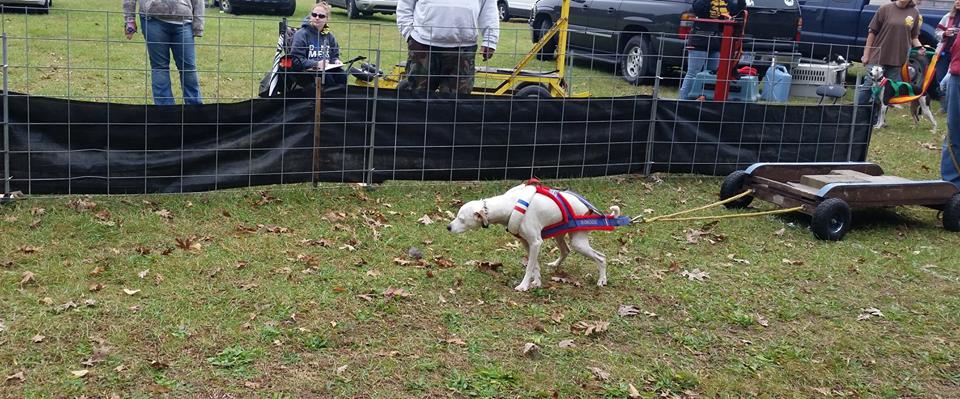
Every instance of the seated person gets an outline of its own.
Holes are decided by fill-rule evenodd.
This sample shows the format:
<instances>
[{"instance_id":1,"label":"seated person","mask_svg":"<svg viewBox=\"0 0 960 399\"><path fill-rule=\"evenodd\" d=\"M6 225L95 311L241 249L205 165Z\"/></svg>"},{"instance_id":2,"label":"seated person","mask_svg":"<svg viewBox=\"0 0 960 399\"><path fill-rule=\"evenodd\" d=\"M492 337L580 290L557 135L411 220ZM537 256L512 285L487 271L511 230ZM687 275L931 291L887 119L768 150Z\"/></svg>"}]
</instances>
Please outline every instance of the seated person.
<instances>
[{"instance_id":1,"label":"seated person","mask_svg":"<svg viewBox=\"0 0 960 399\"><path fill-rule=\"evenodd\" d=\"M325 2L320 2L315 5L310 14L304 18L301 29L294 34L291 49L291 55L294 59L293 66L294 71L301 72L319 72L326 69L325 85L338 84L344 85L348 82L346 75L341 67L329 68L335 65L343 66L339 56L339 45L327 22L330 17L331 6ZM313 86L312 82L304 86L309 87ZM314 75L310 74L311 81Z\"/></svg>"}]
</instances>

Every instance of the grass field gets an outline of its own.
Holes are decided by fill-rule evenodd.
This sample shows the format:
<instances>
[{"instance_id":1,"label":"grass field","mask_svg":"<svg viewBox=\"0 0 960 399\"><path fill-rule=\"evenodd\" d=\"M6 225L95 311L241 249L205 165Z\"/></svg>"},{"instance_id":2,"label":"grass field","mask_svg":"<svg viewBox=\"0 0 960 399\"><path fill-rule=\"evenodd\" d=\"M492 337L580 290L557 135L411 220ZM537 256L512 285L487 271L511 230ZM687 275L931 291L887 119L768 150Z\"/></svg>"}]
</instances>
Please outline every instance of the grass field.
<instances>
[{"instance_id":1,"label":"grass field","mask_svg":"<svg viewBox=\"0 0 960 399\"><path fill-rule=\"evenodd\" d=\"M295 185L188 195L33 197L0 208L0 397L150 397L395 398L434 397L553 398L587 397L960 398L960 244L960 236L943 231L932 209L898 208L854 213L854 229L841 243L812 240L806 217L793 215L725 220L718 223L668 222L628 227L592 235L593 247L608 255L610 285L595 288L596 266L579 255L571 255L562 271L543 270L547 286L524 294L512 291L523 275L517 241L497 227L454 237L444 227L459 203L500 193L518 182L452 183L389 182L372 190L346 185ZM147 94L143 76L142 43L122 41L120 15L76 12L68 20L57 10L48 16L5 15L5 31L24 26L31 47L11 47L28 54L32 67L12 71L13 89L37 94L108 98L143 102ZM613 177L548 182L576 189L601 207L618 204L626 214L664 214L717 200L719 177L662 175ZM204 41L247 44L264 36L262 49L201 48L201 59L220 59L220 73L203 71L204 91L225 98L247 98L271 58L276 17L227 18L210 22ZM875 132L869 158L891 174L918 179L938 178L940 136L912 126L902 112L892 112L889 127ZM109 77L87 72L68 79L44 66L67 60L74 65L110 65ZM41 43L40 37L61 37L65 25L72 34L98 38L89 44ZM120 7L114 0L71 2L70 7L104 10ZM580 325L606 327L587 336ZM626 86L610 74L609 88ZM773 209L758 201L755 210ZM524 354L527 343L539 349ZM333 21L346 19L339 9Z\"/></svg>"}]
</instances>

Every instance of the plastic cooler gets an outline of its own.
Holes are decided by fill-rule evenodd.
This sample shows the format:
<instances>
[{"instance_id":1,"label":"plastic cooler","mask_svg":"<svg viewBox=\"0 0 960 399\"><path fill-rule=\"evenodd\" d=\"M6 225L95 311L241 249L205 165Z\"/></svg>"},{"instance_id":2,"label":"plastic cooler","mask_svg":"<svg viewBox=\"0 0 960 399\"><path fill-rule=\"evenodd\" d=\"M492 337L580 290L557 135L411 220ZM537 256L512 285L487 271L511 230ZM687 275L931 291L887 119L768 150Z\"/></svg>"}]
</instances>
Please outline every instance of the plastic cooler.
<instances>
[{"instance_id":1,"label":"plastic cooler","mask_svg":"<svg viewBox=\"0 0 960 399\"><path fill-rule=\"evenodd\" d=\"M790 87L790 96L809 97L815 98L820 97L816 92L817 87L825 85L841 85L845 83L847 66L835 64L819 64L799 63L792 69L792 83Z\"/></svg>"},{"instance_id":2,"label":"plastic cooler","mask_svg":"<svg viewBox=\"0 0 960 399\"><path fill-rule=\"evenodd\" d=\"M728 93L728 101L756 102L760 98L759 87L759 82L756 76L741 76L739 79L731 81ZM716 75L712 72L706 70L695 75L688 99L694 99L702 95L711 101L714 97L714 92L716 84Z\"/></svg>"}]
</instances>

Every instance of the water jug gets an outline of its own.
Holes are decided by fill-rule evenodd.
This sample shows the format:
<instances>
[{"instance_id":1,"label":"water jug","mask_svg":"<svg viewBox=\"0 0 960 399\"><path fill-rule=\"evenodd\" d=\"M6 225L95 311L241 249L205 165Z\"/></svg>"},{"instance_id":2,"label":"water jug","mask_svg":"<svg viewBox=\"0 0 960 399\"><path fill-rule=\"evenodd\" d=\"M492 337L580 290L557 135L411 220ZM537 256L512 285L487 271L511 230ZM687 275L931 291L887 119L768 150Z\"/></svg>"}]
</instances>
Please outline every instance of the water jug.
<instances>
[{"instance_id":1,"label":"water jug","mask_svg":"<svg viewBox=\"0 0 960 399\"><path fill-rule=\"evenodd\" d=\"M766 71L763 81L763 89L761 99L765 101L787 102L789 98L789 94L792 78L784 65L774 65Z\"/></svg>"}]
</instances>

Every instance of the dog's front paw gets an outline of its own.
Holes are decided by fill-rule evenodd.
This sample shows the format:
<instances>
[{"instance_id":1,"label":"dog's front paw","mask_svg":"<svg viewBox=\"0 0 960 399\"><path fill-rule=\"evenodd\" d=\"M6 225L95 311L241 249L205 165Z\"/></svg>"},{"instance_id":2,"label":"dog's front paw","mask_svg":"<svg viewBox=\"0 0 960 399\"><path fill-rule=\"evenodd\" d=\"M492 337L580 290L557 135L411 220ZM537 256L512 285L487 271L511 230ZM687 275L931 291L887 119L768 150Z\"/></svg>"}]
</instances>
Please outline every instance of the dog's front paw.
<instances>
[{"instance_id":1,"label":"dog's front paw","mask_svg":"<svg viewBox=\"0 0 960 399\"><path fill-rule=\"evenodd\" d=\"M607 279L604 277L598 279L597 284L598 287L603 287L607 285Z\"/></svg>"},{"instance_id":2,"label":"dog's front paw","mask_svg":"<svg viewBox=\"0 0 960 399\"><path fill-rule=\"evenodd\" d=\"M523 292L528 291L530 287L529 283L525 282L524 282L514 288L516 291Z\"/></svg>"}]
</instances>

